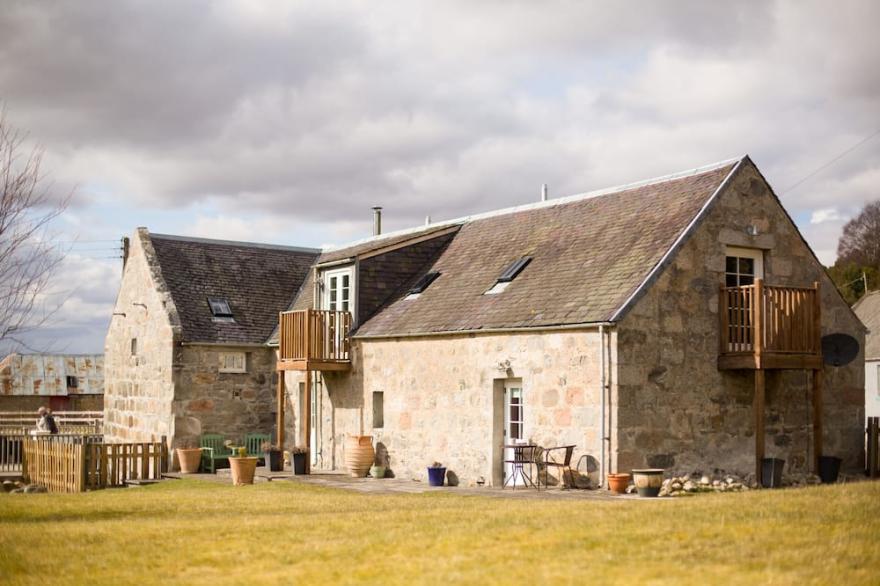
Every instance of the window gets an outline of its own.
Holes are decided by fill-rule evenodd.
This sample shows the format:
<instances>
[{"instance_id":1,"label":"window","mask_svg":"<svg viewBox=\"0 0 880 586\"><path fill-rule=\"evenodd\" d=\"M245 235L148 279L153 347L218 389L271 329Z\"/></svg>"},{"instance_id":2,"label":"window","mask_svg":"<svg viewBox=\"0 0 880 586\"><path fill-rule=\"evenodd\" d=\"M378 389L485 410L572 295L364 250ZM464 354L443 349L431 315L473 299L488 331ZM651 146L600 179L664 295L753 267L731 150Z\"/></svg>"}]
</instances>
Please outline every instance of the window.
<instances>
[{"instance_id":1,"label":"window","mask_svg":"<svg viewBox=\"0 0 880 586\"><path fill-rule=\"evenodd\" d=\"M68 389L73 389L78 388L78 378L75 376L66 376L66 385Z\"/></svg>"},{"instance_id":2,"label":"window","mask_svg":"<svg viewBox=\"0 0 880 586\"><path fill-rule=\"evenodd\" d=\"M410 289L409 294L419 294L429 287L434 280L440 276L440 272L433 271L426 274Z\"/></svg>"},{"instance_id":3,"label":"window","mask_svg":"<svg viewBox=\"0 0 880 586\"><path fill-rule=\"evenodd\" d=\"M524 256L507 266L495 283L485 294L497 294L503 292L507 287L519 274L531 262L532 258L528 256Z\"/></svg>"},{"instance_id":4,"label":"window","mask_svg":"<svg viewBox=\"0 0 880 586\"><path fill-rule=\"evenodd\" d=\"M130 352L131 356L137 356L138 352L138 342L137 338L132 338L130 344Z\"/></svg>"},{"instance_id":5,"label":"window","mask_svg":"<svg viewBox=\"0 0 880 586\"><path fill-rule=\"evenodd\" d=\"M353 274L351 268L339 269L341 270L327 271L324 275L324 308L333 311L348 311L353 312L353 301L352 288Z\"/></svg>"},{"instance_id":6,"label":"window","mask_svg":"<svg viewBox=\"0 0 880 586\"><path fill-rule=\"evenodd\" d=\"M219 357L220 363L219 372L224 373L246 373L246 352L220 352Z\"/></svg>"},{"instance_id":7,"label":"window","mask_svg":"<svg viewBox=\"0 0 880 586\"><path fill-rule=\"evenodd\" d=\"M373 428L384 428L384 392L373 392L372 398L373 410Z\"/></svg>"},{"instance_id":8,"label":"window","mask_svg":"<svg viewBox=\"0 0 880 586\"><path fill-rule=\"evenodd\" d=\"M880 363L879 365L878 363L877 368L875 383L876 387L877 395L880 396Z\"/></svg>"},{"instance_id":9,"label":"window","mask_svg":"<svg viewBox=\"0 0 880 586\"><path fill-rule=\"evenodd\" d=\"M226 299L222 298L209 297L208 301L212 314L214 318L229 319L233 318L232 311L228 302Z\"/></svg>"},{"instance_id":10,"label":"window","mask_svg":"<svg viewBox=\"0 0 880 586\"><path fill-rule=\"evenodd\" d=\"M734 287L750 285L754 284L755 278L763 278L763 251L755 249L728 247L725 263L725 285L728 287Z\"/></svg>"}]
</instances>

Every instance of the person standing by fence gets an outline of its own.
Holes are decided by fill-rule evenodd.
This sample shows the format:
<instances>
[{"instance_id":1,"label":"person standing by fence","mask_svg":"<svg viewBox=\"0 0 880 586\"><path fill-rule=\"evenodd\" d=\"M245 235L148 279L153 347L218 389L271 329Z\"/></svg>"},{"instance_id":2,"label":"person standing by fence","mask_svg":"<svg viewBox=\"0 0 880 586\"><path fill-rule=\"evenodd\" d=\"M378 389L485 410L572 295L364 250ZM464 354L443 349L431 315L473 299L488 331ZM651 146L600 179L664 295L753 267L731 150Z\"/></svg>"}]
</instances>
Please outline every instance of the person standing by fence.
<instances>
[{"instance_id":1,"label":"person standing by fence","mask_svg":"<svg viewBox=\"0 0 880 586\"><path fill-rule=\"evenodd\" d=\"M38 410L38 414L39 418L36 425L36 432L41 433L58 434L59 430L51 411L51 409L41 406Z\"/></svg>"}]
</instances>

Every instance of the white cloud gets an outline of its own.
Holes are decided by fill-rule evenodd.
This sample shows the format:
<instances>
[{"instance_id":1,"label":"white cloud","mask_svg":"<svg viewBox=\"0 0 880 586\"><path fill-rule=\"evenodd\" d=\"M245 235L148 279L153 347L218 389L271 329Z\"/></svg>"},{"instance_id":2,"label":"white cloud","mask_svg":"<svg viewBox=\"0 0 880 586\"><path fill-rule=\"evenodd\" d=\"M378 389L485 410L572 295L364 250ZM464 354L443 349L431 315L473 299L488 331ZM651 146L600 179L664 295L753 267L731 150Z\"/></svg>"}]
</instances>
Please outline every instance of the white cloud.
<instances>
[{"instance_id":1,"label":"white cloud","mask_svg":"<svg viewBox=\"0 0 880 586\"><path fill-rule=\"evenodd\" d=\"M822 209L814 210L811 216L810 223L813 224L819 224L831 221L836 222L842 219L839 211L835 208L824 208Z\"/></svg>"}]
</instances>

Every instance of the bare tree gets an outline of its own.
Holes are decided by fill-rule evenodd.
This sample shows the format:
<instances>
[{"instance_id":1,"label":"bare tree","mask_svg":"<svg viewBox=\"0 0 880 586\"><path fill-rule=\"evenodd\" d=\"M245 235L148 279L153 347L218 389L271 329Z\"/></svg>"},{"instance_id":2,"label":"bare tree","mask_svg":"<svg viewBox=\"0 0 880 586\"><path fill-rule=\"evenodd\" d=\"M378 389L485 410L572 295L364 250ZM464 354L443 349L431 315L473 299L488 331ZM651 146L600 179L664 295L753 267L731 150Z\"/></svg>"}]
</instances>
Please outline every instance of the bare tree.
<instances>
[{"instance_id":1,"label":"bare tree","mask_svg":"<svg viewBox=\"0 0 880 586\"><path fill-rule=\"evenodd\" d=\"M839 260L864 266L880 269L880 200L865 206L858 216L849 221L844 227L838 246L838 256Z\"/></svg>"},{"instance_id":2,"label":"bare tree","mask_svg":"<svg viewBox=\"0 0 880 586\"><path fill-rule=\"evenodd\" d=\"M0 342L28 347L21 335L45 324L57 308L50 307L47 300L47 289L50 279L63 259L63 252L52 240L48 225L67 208L69 196L59 200L53 198L41 170L43 151L39 148L25 149L25 134L7 124L4 112L0 110L0 202Z\"/></svg>"}]
</instances>

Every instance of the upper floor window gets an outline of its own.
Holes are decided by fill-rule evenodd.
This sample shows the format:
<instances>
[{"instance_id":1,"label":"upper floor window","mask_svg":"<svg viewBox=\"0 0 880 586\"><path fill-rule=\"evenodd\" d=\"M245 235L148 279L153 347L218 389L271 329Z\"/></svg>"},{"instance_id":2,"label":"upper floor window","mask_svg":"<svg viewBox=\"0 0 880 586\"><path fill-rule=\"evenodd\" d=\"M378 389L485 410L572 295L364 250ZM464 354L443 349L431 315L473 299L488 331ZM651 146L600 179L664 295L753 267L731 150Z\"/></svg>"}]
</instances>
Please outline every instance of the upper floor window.
<instances>
[{"instance_id":1,"label":"upper floor window","mask_svg":"<svg viewBox=\"0 0 880 586\"><path fill-rule=\"evenodd\" d=\"M730 287L753 285L756 278L763 278L763 251L758 249L754 249L731 247L727 247L725 266L725 286Z\"/></svg>"},{"instance_id":2,"label":"upper floor window","mask_svg":"<svg viewBox=\"0 0 880 586\"><path fill-rule=\"evenodd\" d=\"M507 287L519 274L531 262L532 258L528 256L524 256L507 266L503 272L498 278L495 284L483 294L497 294L503 292Z\"/></svg>"},{"instance_id":3,"label":"upper floor window","mask_svg":"<svg viewBox=\"0 0 880 586\"><path fill-rule=\"evenodd\" d=\"M78 388L78 378L79 377L67 375L69 376L66 376L66 385L68 389L74 389Z\"/></svg>"},{"instance_id":4,"label":"upper floor window","mask_svg":"<svg viewBox=\"0 0 880 586\"><path fill-rule=\"evenodd\" d=\"M328 271L324 272L323 305L323 309L334 311L346 311L353 312L353 272L351 267Z\"/></svg>"},{"instance_id":5,"label":"upper floor window","mask_svg":"<svg viewBox=\"0 0 880 586\"><path fill-rule=\"evenodd\" d=\"M219 372L224 373L246 373L246 352L221 352L219 355L220 363Z\"/></svg>"}]
</instances>

